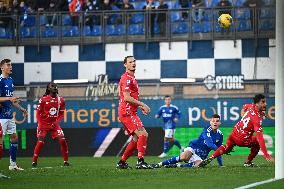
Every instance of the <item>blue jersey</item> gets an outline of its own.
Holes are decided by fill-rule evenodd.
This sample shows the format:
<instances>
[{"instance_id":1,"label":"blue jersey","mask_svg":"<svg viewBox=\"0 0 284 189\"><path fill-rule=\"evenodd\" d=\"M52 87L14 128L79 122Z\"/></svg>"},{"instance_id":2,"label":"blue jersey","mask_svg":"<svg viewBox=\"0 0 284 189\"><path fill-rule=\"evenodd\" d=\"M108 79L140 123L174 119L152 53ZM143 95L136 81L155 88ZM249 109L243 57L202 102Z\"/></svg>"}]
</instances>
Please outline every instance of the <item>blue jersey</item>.
<instances>
[{"instance_id":1,"label":"blue jersey","mask_svg":"<svg viewBox=\"0 0 284 189\"><path fill-rule=\"evenodd\" d=\"M181 113L177 106L172 105L168 106L164 105L162 106L161 106L157 114L156 115L163 118L164 125L164 129L175 129L176 125L176 124L173 120L176 118L180 119Z\"/></svg>"},{"instance_id":2,"label":"blue jersey","mask_svg":"<svg viewBox=\"0 0 284 189\"><path fill-rule=\"evenodd\" d=\"M198 138L191 141L190 140L189 146L194 149L196 154L202 159L204 160L208 155L211 150L217 150L217 148L221 146L223 142L223 135L219 128L215 134L210 126L208 126L204 128L202 132ZM220 155L217 160L218 160L219 165L222 166L222 158Z\"/></svg>"},{"instance_id":3,"label":"blue jersey","mask_svg":"<svg viewBox=\"0 0 284 189\"><path fill-rule=\"evenodd\" d=\"M13 79L10 77L4 78L3 75L0 75L0 91L1 97L12 97L13 95L14 86L13 83ZM13 118L12 109L12 102L10 101L6 101L1 103L0 115L0 119L11 119Z\"/></svg>"}]
</instances>

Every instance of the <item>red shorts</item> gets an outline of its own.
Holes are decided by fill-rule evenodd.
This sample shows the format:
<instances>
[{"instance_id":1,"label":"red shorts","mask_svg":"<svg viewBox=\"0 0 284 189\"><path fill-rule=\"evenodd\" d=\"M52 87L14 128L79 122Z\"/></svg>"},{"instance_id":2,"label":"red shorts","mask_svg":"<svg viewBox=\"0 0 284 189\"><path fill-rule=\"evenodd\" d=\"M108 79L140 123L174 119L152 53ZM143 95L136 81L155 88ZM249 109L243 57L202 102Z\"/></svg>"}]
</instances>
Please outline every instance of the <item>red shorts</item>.
<instances>
[{"instance_id":1,"label":"red shorts","mask_svg":"<svg viewBox=\"0 0 284 189\"><path fill-rule=\"evenodd\" d=\"M3 135L3 132L1 124L0 125L0 135L1 139ZM0 141L0 143L1 143L1 142Z\"/></svg>"},{"instance_id":2,"label":"red shorts","mask_svg":"<svg viewBox=\"0 0 284 189\"><path fill-rule=\"evenodd\" d=\"M128 134L128 135L132 135L134 131L138 128L144 128L144 126L140 119L137 115L128 115L130 116L125 116L119 117L119 119L123 125Z\"/></svg>"},{"instance_id":3,"label":"red shorts","mask_svg":"<svg viewBox=\"0 0 284 189\"><path fill-rule=\"evenodd\" d=\"M43 129L37 128L37 136L38 138L41 137L45 138L47 133L50 132L53 139L60 137L64 137L64 135L63 131L60 126L56 126L55 128L45 129Z\"/></svg>"},{"instance_id":4,"label":"red shorts","mask_svg":"<svg viewBox=\"0 0 284 189\"><path fill-rule=\"evenodd\" d=\"M249 147L249 148L254 146L258 146L259 145L257 140L256 136L253 136L249 138L240 138L236 136L232 133L231 133L228 138L226 142L227 149L228 147L229 149L234 147L235 146L245 147Z\"/></svg>"}]
</instances>

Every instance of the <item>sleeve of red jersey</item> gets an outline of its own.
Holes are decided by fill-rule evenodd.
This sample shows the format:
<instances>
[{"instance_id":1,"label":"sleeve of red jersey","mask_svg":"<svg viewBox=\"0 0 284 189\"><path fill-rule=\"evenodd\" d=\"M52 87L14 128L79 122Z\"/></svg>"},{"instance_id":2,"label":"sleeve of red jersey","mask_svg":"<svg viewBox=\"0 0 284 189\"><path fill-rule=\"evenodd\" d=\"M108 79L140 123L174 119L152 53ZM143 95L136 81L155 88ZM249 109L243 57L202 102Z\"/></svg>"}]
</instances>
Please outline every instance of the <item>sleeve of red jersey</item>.
<instances>
[{"instance_id":1,"label":"sleeve of red jersey","mask_svg":"<svg viewBox=\"0 0 284 189\"><path fill-rule=\"evenodd\" d=\"M36 116L38 123L38 125L41 125L42 123L41 116L40 115L42 112L44 108L44 102L42 98L40 98L40 99L37 106L36 112Z\"/></svg>"},{"instance_id":2,"label":"sleeve of red jersey","mask_svg":"<svg viewBox=\"0 0 284 189\"><path fill-rule=\"evenodd\" d=\"M121 91L124 92L130 92L130 86L132 81L131 78L126 77L122 79L121 82Z\"/></svg>"},{"instance_id":3,"label":"sleeve of red jersey","mask_svg":"<svg viewBox=\"0 0 284 189\"><path fill-rule=\"evenodd\" d=\"M59 124L62 120L64 116L64 112L66 108L65 101L64 99L60 97L61 98L60 101L61 101L59 111L57 122Z\"/></svg>"},{"instance_id":4,"label":"sleeve of red jersey","mask_svg":"<svg viewBox=\"0 0 284 189\"><path fill-rule=\"evenodd\" d=\"M243 106L243 110L246 111L251 107L251 104L244 104Z\"/></svg>"},{"instance_id":5,"label":"sleeve of red jersey","mask_svg":"<svg viewBox=\"0 0 284 189\"><path fill-rule=\"evenodd\" d=\"M260 148L262 151L264 155L265 159L269 159L270 157L270 155L268 154L264 139L263 134L262 128L260 124L260 121L258 120L254 120L253 122L254 126L254 130L256 134L257 139L260 146Z\"/></svg>"}]
</instances>

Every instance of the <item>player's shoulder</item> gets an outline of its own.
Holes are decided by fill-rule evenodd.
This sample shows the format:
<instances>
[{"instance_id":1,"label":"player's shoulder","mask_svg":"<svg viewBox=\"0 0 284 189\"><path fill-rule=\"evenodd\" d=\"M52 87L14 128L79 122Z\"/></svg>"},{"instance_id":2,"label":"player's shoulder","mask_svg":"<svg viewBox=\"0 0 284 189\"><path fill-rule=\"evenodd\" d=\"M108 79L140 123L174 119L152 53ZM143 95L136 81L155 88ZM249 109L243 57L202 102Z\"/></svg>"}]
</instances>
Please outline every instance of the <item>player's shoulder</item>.
<instances>
[{"instance_id":1,"label":"player's shoulder","mask_svg":"<svg viewBox=\"0 0 284 189\"><path fill-rule=\"evenodd\" d=\"M223 135L223 134L220 129L217 129L217 133L221 135Z\"/></svg>"},{"instance_id":2,"label":"player's shoulder","mask_svg":"<svg viewBox=\"0 0 284 189\"><path fill-rule=\"evenodd\" d=\"M64 102L65 100L63 97L59 96L58 97L61 102Z\"/></svg>"},{"instance_id":3,"label":"player's shoulder","mask_svg":"<svg viewBox=\"0 0 284 189\"><path fill-rule=\"evenodd\" d=\"M178 108L176 105L170 104L170 107L175 109L179 109Z\"/></svg>"},{"instance_id":4,"label":"player's shoulder","mask_svg":"<svg viewBox=\"0 0 284 189\"><path fill-rule=\"evenodd\" d=\"M209 125L207 126L205 126L203 130L203 132L211 132L212 130L211 126Z\"/></svg>"}]
</instances>

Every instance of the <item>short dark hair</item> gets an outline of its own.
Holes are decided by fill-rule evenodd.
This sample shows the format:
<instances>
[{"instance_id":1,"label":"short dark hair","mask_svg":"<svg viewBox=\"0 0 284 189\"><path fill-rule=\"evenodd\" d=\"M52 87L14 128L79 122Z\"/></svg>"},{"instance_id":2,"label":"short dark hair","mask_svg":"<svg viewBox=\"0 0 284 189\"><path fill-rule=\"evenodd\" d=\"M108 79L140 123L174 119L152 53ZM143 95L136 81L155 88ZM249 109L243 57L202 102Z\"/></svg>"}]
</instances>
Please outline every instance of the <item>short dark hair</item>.
<instances>
[{"instance_id":1,"label":"short dark hair","mask_svg":"<svg viewBox=\"0 0 284 189\"><path fill-rule=\"evenodd\" d=\"M2 61L1 59L0 67L1 67L6 63L8 63L12 61L9 59L3 59Z\"/></svg>"},{"instance_id":2,"label":"short dark hair","mask_svg":"<svg viewBox=\"0 0 284 189\"><path fill-rule=\"evenodd\" d=\"M172 98L171 97L170 95L166 95L165 94L164 99L168 98Z\"/></svg>"},{"instance_id":3,"label":"short dark hair","mask_svg":"<svg viewBox=\"0 0 284 189\"><path fill-rule=\"evenodd\" d=\"M220 120L220 115L216 114L214 114L213 113L212 118L219 118Z\"/></svg>"},{"instance_id":4,"label":"short dark hair","mask_svg":"<svg viewBox=\"0 0 284 189\"><path fill-rule=\"evenodd\" d=\"M124 64L127 63L127 59L131 57L135 57L131 55L127 56L124 58Z\"/></svg>"},{"instance_id":5,"label":"short dark hair","mask_svg":"<svg viewBox=\"0 0 284 189\"><path fill-rule=\"evenodd\" d=\"M262 94L258 94L254 96L256 97L253 98L253 103L255 104L259 102L261 101L259 100L265 99L265 96Z\"/></svg>"}]
</instances>

